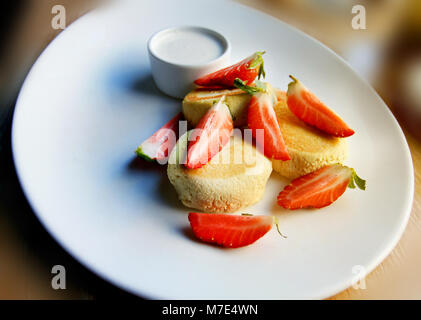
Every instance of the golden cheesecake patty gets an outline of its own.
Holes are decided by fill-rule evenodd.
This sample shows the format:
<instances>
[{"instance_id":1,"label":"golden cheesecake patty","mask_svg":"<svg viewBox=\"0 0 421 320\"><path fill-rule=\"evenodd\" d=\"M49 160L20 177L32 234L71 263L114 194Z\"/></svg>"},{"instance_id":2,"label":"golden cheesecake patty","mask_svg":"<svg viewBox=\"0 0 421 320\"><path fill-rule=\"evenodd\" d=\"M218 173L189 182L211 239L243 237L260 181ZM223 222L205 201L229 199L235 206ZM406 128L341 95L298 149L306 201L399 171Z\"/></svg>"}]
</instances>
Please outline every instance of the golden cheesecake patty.
<instances>
[{"instance_id":1,"label":"golden cheesecake patty","mask_svg":"<svg viewBox=\"0 0 421 320\"><path fill-rule=\"evenodd\" d=\"M170 181L177 192L179 198L185 206L205 212L234 212L258 202L263 196L267 181L272 171L271 161L266 158L250 144L237 136L232 136L229 143L205 165L197 169L188 169L183 164L187 148L189 131L181 137L170 155L167 173Z\"/></svg>"},{"instance_id":2,"label":"golden cheesecake patty","mask_svg":"<svg viewBox=\"0 0 421 320\"><path fill-rule=\"evenodd\" d=\"M326 165L336 163L341 163L346 160L348 153L346 139L334 137L306 124L294 115L289 109L286 102L286 97L280 99L278 95L278 102L275 106L275 110L280 128L291 159L287 161L275 160L272 161L273 170L285 177L293 179L316 170Z\"/></svg>"}]
</instances>

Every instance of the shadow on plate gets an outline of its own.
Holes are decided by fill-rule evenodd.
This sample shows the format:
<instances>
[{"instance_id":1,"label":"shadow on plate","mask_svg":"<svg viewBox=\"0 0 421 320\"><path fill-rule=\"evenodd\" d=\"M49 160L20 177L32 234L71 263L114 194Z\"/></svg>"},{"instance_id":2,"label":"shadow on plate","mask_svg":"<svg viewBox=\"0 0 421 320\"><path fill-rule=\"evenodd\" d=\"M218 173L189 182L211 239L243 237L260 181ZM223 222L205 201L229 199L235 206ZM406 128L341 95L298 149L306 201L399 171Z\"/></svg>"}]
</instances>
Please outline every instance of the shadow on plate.
<instances>
[{"instance_id":1,"label":"shadow on plate","mask_svg":"<svg viewBox=\"0 0 421 320\"><path fill-rule=\"evenodd\" d=\"M171 97L159 90L155 83L153 79L152 74L148 73L149 74L145 74L138 78L132 83L132 88L131 86L132 91L138 94L160 96L159 97L174 101L180 101L180 99L177 99L173 97Z\"/></svg>"},{"instance_id":2,"label":"shadow on plate","mask_svg":"<svg viewBox=\"0 0 421 320\"><path fill-rule=\"evenodd\" d=\"M157 172L161 172L161 173L166 175L166 166L162 165L156 162L150 161L148 161L136 156L135 155L131 161L130 161L128 165L128 169L131 171L138 171Z\"/></svg>"},{"instance_id":3,"label":"shadow on plate","mask_svg":"<svg viewBox=\"0 0 421 320\"><path fill-rule=\"evenodd\" d=\"M160 175L161 177L155 192L156 192L160 195L156 197L160 203L178 211L182 211L187 212L188 208L184 206L178 198L175 190L169 181L167 174L167 165L160 165L159 163L147 161L143 159L138 157L134 157L128 164L128 170L135 172L146 172L148 173L153 172Z\"/></svg>"},{"instance_id":4,"label":"shadow on plate","mask_svg":"<svg viewBox=\"0 0 421 320\"><path fill-rule=\"evenodd\" d=\"M171 184L168 178L166 173L164 174L166 175L162 177L158 189L162 197L163 201L164 204L174 209L178 209L177 211L183 212L188 212L189 208L185 207L178 198L177 194L174 188Z\"/></svg>"},{"instance_id":5,"label":"shadow on plate","mask_svg":"<svg viewBox=\"0 0 421 320\"><path fill-rule=\"evenodd\" d=\"M119 58L118 61L111 62L111 67L107 68L103 79L107 92L112 94L116 92L145 96L153 96L163 98L173 102L179 100L168 96L160 91L156 85L153 79L149 66L140 66L135 63L139 60L137 56L128 55Z\"/></svg>"},{"instance_id":6,"label":"shadow on plate","mask_svg":"<svg viewBox=\"0 0 421 320\"><path fill-rule=\"evenodd\" d=\"M157 87L150 73L145 74L144 72L140 77L133 79L133 81L130 88L133 92L142 94L147 95L155 95L164 96L164 95Z\"/></svg>"}]
</instances>

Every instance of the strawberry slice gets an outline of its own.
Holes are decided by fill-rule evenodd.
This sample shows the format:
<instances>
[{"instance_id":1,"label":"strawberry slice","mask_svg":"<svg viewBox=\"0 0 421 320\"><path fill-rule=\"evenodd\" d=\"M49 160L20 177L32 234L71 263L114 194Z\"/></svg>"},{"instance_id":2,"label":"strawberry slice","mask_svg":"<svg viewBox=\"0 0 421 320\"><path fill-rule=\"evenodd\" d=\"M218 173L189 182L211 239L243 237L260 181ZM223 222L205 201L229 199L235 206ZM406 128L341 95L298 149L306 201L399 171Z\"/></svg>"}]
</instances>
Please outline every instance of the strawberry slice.
<instances>
[{"instance_id":1,"label":"strawberry slice","mask_svg":"<svg viewBox=\"0 0 421 320\"><path fill-rule=\"evenodd\" d=\"M233 131L233 121L229 110L226 104L223 102L226 96L223 96L215 105L210 108L200 120L195 128L189 138L190 141L188 146L185 167L192 169L200 168L211 160L229 141Z\"/></svg>"},{"instance_id":2,"label":"strawberry slice","mask_svg":"<svg viewBox=\"0 0 421 320\"><path fill-rule=\"evenodd\" d=\"M276 217L260 215L255 216L247 214L241 215L219 214L202 213L190 212L188 218L193 231L196 237L205 242L211 243L215 243L224 247L236 248L246 246L253 243L267 233L272 227L273 223L275 223L278 229L278 222Z\"/></svg>"},{"instance_id":3,"label":"strawberry slice","mask_svg":"<svg viewBox=\"0 0 421 320\"><path fill-rule=\"evenodd\" d=\"M276 114L273 107L274 103L274 96L267 92L256 92L252 97L249 104L248 113L248 126L252 131L252 135L256 140L256 142L259 146L264 148L264 153L266 157L285 161L290 159L277 119ZM257 129L263 129L263 137L259 135Z\"/></svg>"},{"instance_id":4,"label":"strawberry slice","mask_svg":"<svg viewBox=\"0 0 421 320\"><path fill-rule=\"evenodd\" d=\"M286 209L292 210L311 207L316 208L321 208L329 205L338 199L345 191L347 187L354 188L356 184L359 189L365 190L366 186L366 181L358 177L354 169L340 164L329 165L294 180L280 192L277 198L278 204Z\"/></svg>"},{"instance_id":5,"label":"strawberry slice","mask_svg":"<svg viewBox=\"0 0 421 320\"><path fill-rule=\"evenodd\" d=\"M136 150L136 154L141 157L148 161L152 161L156 160L158 161L165 160L168 156L172 149L175 145L177 141L179 122L184 115L180 112L150 137L139 145L139 146Z\"/></svg>"},{"instance_id":6,"label":"strawberry slice","mask_svg":"<svg viewBox=\"0 0 421 320\"><path fill-rule=\"evenodd\" d=\"M290 77L293 81L289 83L287 95L287 104L290 110L300 119L310 125L314 126L327 133L337 137L348 137L354 134L354 132L335 112L330 109L311 92L297 79L290 75Z\"/></svg>"},{"instance_id":7,"label":"strawberry slice","mask_svg":"<svg viewBox=\"0 0 421 320\"><path fill-rule=\"evenodd\" d=\"M265 77L265 73L263 65L263 60L262 55L266 52L257 52L249 57L231 66L225 68L204 76L195 80L194 83L197 85L206 87L221 88L227 87L230 88L234 86L234 80L238 78L250 84L258 77L260 78L261 76Z\"/></svg>"}]
</instances>

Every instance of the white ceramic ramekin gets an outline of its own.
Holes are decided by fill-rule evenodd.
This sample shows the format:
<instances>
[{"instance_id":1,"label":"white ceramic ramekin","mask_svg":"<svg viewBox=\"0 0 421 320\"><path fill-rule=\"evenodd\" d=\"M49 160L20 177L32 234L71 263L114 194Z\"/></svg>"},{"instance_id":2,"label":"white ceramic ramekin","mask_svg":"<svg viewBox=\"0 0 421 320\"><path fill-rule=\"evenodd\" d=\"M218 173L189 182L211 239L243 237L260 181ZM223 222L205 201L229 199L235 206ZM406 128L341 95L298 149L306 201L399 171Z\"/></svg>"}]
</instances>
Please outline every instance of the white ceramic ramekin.
<instances>
[{"instance_id":1,"label":"white ceramic ramekin","mask_svg":"<svg viewBox=\"0 0 421 320\"><path fill-rule=\"evenodd\" d=\"M154 34L148 41L148 51L153 79L160 90L170 96L177 98L184 98L185 95L194 88L193 80L227 66L229 62L231 51L231 47L229 42L224 36L217 32L207 28L192 26L182 26L173 28L165 29ZM203 33L210 35L219 41L222 47L222 53L215 59L200 64L178 63L170 62L157 53L156 46L162 36L173 33L179 30L185 30Z\"/></svg>"}]
</instances>

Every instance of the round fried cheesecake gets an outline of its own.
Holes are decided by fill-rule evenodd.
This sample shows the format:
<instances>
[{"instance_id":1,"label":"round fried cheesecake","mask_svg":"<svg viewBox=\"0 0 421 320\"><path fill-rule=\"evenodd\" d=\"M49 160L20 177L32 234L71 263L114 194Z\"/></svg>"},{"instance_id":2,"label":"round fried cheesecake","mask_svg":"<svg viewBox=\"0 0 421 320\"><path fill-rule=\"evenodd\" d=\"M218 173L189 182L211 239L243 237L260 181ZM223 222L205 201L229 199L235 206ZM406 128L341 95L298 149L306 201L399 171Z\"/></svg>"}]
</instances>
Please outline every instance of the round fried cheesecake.
<instances>
[{"instance_id":1,"label":"round fried cheesecake","mask_svg":"<svg viewBox=\"0 0 421 320\"><path fill-rule=\"evenodd\" d=\"M278 103L274 106L280 128L291 159L287 161L275 160L272 161L273 170L285 177L290 179L294 179L298 177L314 171L328 164L341 163L346 160L348 153L346 139L334 137L306 124L294 115L287 106L285 92L283 95L278 91Z\"/></svg>"},{"instance_id":2,"label":"round fried cheesecake","mask_svg":"<svg viewBox=\"0 0 421 320\"><path fill-rule=\"evenodd\" d=\"M186 155L189 131L180 138L170 156L167 171L170 182L176 190L179 198L184 205L204 212L221 213L234 212L258 202L263 196L267 181L272 171L272 162L250 144L237 135L232 136L229 143L205 165L197 169L188 169L183 164Z\"/></svg>"}]
</instances>

